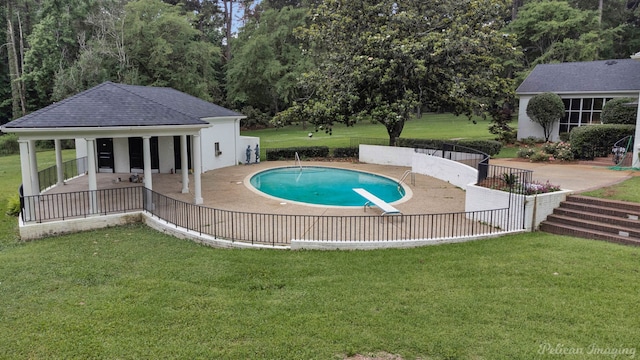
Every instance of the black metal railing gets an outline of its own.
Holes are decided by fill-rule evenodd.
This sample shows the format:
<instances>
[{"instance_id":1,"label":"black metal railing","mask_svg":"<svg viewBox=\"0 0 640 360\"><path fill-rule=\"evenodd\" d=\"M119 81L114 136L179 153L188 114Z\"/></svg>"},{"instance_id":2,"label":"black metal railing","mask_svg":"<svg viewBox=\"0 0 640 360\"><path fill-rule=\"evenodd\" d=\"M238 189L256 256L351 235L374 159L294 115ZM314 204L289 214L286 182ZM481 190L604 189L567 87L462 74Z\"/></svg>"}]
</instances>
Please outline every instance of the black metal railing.
<instances>
[{"instance_id":1,"label":"black metal railing","mask_svg":"<svg viewBox=\"0 0 640 360\"><path fill-rule=\"evenodd\" d=\"M467 165L477 170L478 174L477 181L480 182L484 180L487 176L490 156L483 152L472 148L451 143L443 143L441 148L437 148L432 146L423 145L425 146L416 145L413 150L416 152L440 157Z\"/></svg>"},{"instance_id":2,"label":"black metal railing","mask_svg":"<svg viewBox=\"0 0 640 360\"><path fill-rule=\"evenodd\" d=\"M144 210L144 193L141 186L132 187L63 193L26 196L22 197L22 219L24 223L31 222L42 223L42 222L75 218L84 218L94 215L104 215Z\"/></svg>"},{"instance_id":3,"label":"black metal railing","mask_svg":"<svg viewBox=\"0 0 640 360\"><path fill-rule=\"evenodd\" d=\"M87 157L83 157L77 159L66 161L62 163L63 171L63 181L64 181L77 176L85 172L87 168ZM40 191L47 189L57 184L58 180L57 173L57 164L42 170L38 172L39 187Z\"/></svg>"},{"instance_id":4,"label":"black metal railing","mask_svg":"<svg viewBox=\"0 0 640 360\"><path fill-rule=\"evenodd\" d=\"M289 245L292 239L326 241L355 242L381 241L420 240L476 236L501 233L510 228L513 221L508 208L471 212L385 216L331 216L271 214L231 211L190 204L138 186L103 190L31 196L24 197L23 222L40 222L145 210L168 224L202 235L207 235L215 238L254 244L269 244L274 246Z\"/></svg>"}]
</instances>

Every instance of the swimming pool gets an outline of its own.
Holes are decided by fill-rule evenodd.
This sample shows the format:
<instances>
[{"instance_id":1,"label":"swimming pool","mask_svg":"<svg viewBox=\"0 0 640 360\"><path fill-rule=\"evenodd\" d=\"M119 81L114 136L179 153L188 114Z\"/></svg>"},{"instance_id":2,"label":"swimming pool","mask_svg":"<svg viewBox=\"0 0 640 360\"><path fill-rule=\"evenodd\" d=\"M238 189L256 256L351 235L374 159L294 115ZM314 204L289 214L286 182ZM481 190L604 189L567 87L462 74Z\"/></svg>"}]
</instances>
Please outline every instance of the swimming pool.
<instances>
[{"instance_id":1,"label":"swimming pool","mask_svg":"<svg viewBox=\"0 0 640 360\"><path fill-rule=\"evenodd\" d=\"M363 188L386 202L390 203L400 200L405 196L405 189L392 179L375 174L352 170L328 167L304 166L302 167L287 167L270 169L257 173L250 178L249 184L262 193L281 199L317 205L340 206L362 206L367 202L362 196L353 191L353 188Z\"/></svg>"}]
</instances>

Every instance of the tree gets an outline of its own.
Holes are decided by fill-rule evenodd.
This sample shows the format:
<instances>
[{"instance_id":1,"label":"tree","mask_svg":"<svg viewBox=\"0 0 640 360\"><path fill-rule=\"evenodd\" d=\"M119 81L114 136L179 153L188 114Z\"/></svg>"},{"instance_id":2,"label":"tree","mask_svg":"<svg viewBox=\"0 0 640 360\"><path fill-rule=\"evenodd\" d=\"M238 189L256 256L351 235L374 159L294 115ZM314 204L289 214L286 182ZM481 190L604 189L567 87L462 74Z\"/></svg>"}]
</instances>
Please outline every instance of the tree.
<instances>
[{"instance_id":1,"label":"tree","mask_svg":"<svg viewBox=\"0 0 640 360\"><path fill-rule=\"evenodd\" d=\"M547 92L535 95L530 99L526 109L527 116L534 122L538 123L543 129L545 141L549 141L550 134L553 128L554 123L560 120L565 114L565 109L562 99L556 94Z\"/></svg>"},{"instance_id":2,"label":"tree","mask_svg":"<svg viewBox=\"0 0 640 360\"><path fill-rule=\"evenodd\" d=\"M294 35L294 28L304 25L307 10L302 8L285 7L279 10L269 9L265 11L257 18L249 21L241 30L238 37L233 44L233 50L236 55L231 60L228 65L227 76L227 96L229 103L238 106L250 106L272 116L279 111L291 105L297 93L298 78L304 69L306 64L299 47L299 42Z\"/></svg>"},{"instance_id":3,"label":"tree","mask_svg":"<svg viewBox=\"0 0 640 360\"><path fill-rule=\"evenodd\" d=\"M301 33L307 46L303 50L307 56L316 60L313 71L304 74L302 84L309 95L273 121L289 121L296 117L305 116L315 124L330 129L334 121L352 125L363 118L385 124L391 146L400 135L405 122L412 117L417 106L423 105L431 109L447 109L459 114L470 115L485 112L489 103L506 98L512 90L511 81L502 76L503 67L498 59L512 58L516 51L509 36L499 31L508 12L506 4L498 1L440 2L409 1L405 2L371 0L352 2L328 0L314 8L309 23Z\"/></svg>"},{"instance_id":4,"label":"tree","mask_svg":"<svg viewBox=\"0 0 640 360\"><path fill-rule=\"evenodd\" d=\"M79 49L77 39L80 34L86 30L84 22L94 3L93 1L72 0L64 2L48 0L41 3L39 14L40 18L28 37L29 48L25 54L24 79L31 91L31 98L33 103L33 109L48 105L51 100L56 72L69 66L77 56Z\"/></svg>"},{"instance_id":5,"label":"tree","mask_svg":"<svg viewBox=\"0 0 640 360\"><path fill-rule=\"evenodd\" d=\"M89 18L94 28L91 39L85 41L80 39L80 54L72 66L59 72L56 77L56 98L62 98L108 79L134 84L171 87L209 101L221 99L221 95L216 79L215 67L219 63L220 55L219 49L208 42L202 40L201 33L192 26L191 18L178 7L155 0L140 0L129 2L123 8L118 0L106 3Z\"/></svg>"},{"instance_id":6,"label":"tree","mask_svg":"<svg viewBox=\"0 0 640 360\"><path fill-rule=\"evenodd\" d=\"M600 30L600 26L597 11L581 10L572 7L566 1L542 0L543 1L530 2L521 7L515 20L510 23L507 29L518 37L518 43L524 51L526 65L531 66L541 63L579 61L587 61L597 59L599 51L603 48L606 37Z\"/></svg>"},{"instance_id":7,"label":"tree","mask_svg":"<svg viewBox=\"0 0 640 360\"><path fill-rule=\"evenodd\" d=\"M602 110L601 119L603 124L625 124L634 125L636 124L637 110L637 100L632 98L618 98L607 101ZM632 103L636 102L635 107Z\"/></svg>"}]
</instances>

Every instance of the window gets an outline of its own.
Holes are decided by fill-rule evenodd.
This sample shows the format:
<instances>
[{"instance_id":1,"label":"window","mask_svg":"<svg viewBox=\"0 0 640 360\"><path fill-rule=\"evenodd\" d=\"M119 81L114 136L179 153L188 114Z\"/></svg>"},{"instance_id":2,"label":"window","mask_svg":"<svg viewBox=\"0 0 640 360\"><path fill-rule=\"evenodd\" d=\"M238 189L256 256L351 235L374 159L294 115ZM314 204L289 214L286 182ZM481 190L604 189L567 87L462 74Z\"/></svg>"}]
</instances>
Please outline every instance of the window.
<instances>
[{"instance_id":1,"label":"window","mask_svg":"<svg viewBox=\"0 0 640 360\"><path fill-rule=\"evenodd\" d=\"M565 116L560 123L560 133L568 132L575 127L596 124L601 124L601 115L603 107L610 98L564 98L563 102L565 106Z\"/></svg>"},{"instance_id":2,"label":"window","mask_svg":"<svg viewBox=\"0 0 640 360\"><path fill-rule=\"evenodd\" d=\"M220 144L219 142L215 142L214 146L215 150L215 156L218 156L222 154L222 152L220 150Z\"/></svg>"}]
</instances>

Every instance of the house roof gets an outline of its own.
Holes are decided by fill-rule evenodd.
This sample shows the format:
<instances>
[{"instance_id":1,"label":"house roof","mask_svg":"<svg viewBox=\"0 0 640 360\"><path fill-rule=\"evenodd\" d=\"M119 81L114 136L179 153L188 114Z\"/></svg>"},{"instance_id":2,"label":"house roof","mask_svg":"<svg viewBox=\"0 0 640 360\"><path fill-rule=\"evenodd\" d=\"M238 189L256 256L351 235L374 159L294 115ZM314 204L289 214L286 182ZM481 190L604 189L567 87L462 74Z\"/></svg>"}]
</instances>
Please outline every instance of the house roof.
<instances>
[{"instance_id":1,"label":"house roof","mask_svg":"<svg viewBox=\"0 0 640 360\"><path fill-rule=\"evenodd\" d=\"M632 59L619 59L615 60L608 60L585 62L578 62L537 65L529 75L517 89L516 93L521 94L549 92L558 93L569 93L592 92L604 93L611 92L640 91L640 62Z\"/></svg>"},{"instance_id":2,"label":"house roof","mask_svg":"<svg viewBox=\"0 0 640 360\"><path fill-rule=\"evenodd\" d=\"M150 126L209 125L204 119L220 117L243 117L243 115L171 88L152 87L118 84L110 82L106 82L97 86L53 104L3 125L7 130L25 128L58 128L111 127Z\"/></svg>"}]
</instances>

